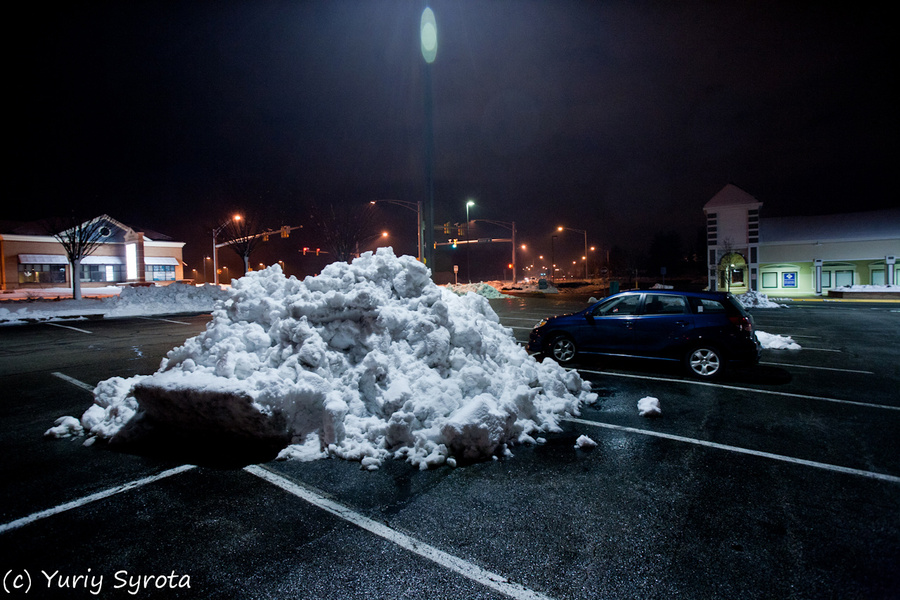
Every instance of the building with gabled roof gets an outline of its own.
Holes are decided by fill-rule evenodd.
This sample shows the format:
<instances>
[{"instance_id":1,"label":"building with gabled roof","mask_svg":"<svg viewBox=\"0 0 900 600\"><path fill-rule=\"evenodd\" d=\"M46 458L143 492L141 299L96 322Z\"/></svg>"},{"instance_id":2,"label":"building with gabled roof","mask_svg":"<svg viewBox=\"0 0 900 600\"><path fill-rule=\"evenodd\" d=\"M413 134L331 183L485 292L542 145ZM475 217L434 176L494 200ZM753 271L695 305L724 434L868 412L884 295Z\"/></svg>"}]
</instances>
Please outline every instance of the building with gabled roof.
<instances>
[{"instance_id":1,"label":"building with gabled roof","mask_svg":"<svg viewBox=\"0 0 900 600\"><path fill-rule=\"evenodd\" d=\"M900 209L800 217L762 218L760 212L762 202L730 183L704 205L707 222L708 282L710 290L727 290L737 294L755 291L782 296L822 294L833 288L854 285L900 285L900 273L895 269L896 257L900 252Z\"/></svg>"},{"instance_id":2,"label":"building with gabled roof","mask_svg":"<svg viewBox=\"0 0 900 600\"><path fill-rule=\"evenodd\" d=\"M101 242L95 251L81 260L80 279L84 287L96 287L130 283L156 283L165 284L184 279L184 264L182 258L182 249L185 244L160 233L128 226L106 214L91 220L100 222L99 234ZM4 223L0 232L0 286L3 290L22 288L63 287L72 285L71 267L62 244L39 223Z\"/></svg>"}]
</instances>

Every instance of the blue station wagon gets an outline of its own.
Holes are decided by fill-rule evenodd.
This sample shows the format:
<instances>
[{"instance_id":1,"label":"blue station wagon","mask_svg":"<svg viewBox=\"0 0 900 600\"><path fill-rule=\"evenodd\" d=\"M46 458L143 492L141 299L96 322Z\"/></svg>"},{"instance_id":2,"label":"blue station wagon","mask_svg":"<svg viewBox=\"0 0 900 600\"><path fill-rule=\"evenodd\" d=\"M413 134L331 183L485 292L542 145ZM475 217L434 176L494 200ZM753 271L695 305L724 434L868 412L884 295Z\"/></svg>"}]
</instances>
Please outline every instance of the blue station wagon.
<instances>
[{"instance_id":1,"label":"blue station wagon","mask_svg":"<svg viewBox=\"0 0 900 600\"><path fill-rule=\"evenodd\" d=\"M633 357L682 362L691 375L706 379L720 375L728 363L756 364L759 360L761 348L756 336L752 317L732 294L721 292L687 292L671 290L628 291L612 295L577 313L551 317L543 320L531 331L527 348L529 352L547 356L562 364L570 363L581 355L599 355Z\"/></svg>"}]
</instances>

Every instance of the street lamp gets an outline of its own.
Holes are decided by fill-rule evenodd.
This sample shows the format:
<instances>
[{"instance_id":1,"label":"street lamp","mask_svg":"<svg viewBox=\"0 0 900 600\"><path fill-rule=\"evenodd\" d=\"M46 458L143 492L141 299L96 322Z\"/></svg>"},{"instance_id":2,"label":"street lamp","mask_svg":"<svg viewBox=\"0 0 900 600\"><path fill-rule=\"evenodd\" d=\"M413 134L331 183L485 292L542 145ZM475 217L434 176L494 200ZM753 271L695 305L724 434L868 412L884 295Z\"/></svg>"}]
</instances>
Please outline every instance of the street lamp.
<instances>
[{"instance_id":1,"label":"street lamp","mask_svg":"<svg viewBox=\"0 0 900 600\"><path fill-rule=\"evenodd\" d=\"M588 251L587 250L587 234L586 230L558 226L557 229L560 232L567 230L584 234L584 272L585 280L589 279L588 278L587 255Z\"/></svg>"},{"instance_id":2,"label":"street lamp","mask_svg":"<svg viewBox=\"0 0 900 600\"><path fill-rule=\"evenodd\" d=\"M469 248L470 244L469 215L469 208L475 204L473 200L468 200L466 204L466 249L467 267L467 271L468 283L471 284L470 259L470 252Z\"/></svg>"},{"instance_id":3,"label":"street lamp","mask_svg":"<svg viewBox=\"0 0 900 600\"><path fill-rule=\"evenodd\" d=\"M551 239L551 258L550 275L551 281L555 281L555 241L558 236L552 234Z\"/></svg>"},{"instance_id":4,"label":"street lamp","mask_svg":"<svg viewBox=\"0 0 900 600\"><path fill-rule=\"evenodd\" d=\"M424 228L423 213L423 201L415 202L390 199L369 201L371 205L381 202L397 205L413 211L417 213L417 230L418 258L419 262L424 262L424 247L423 232Z\"/></svg>"},{"instance_id":5,"label":"street lamp","mask_svg":"<svg viewBox=\"0 0 900 600\"><path fill-rule=\"evenodd\" d=\"M237 222L241 220L241 215L234 215L231 220L226 221L219 226L213 229L212 234L212 255L213 263L214 281L215 285L219 285L217 262L217 246L216 242L218 234L233 221Z\"/></svg>"},{"instance_id":6,"label":"street lamp","mask_svg":"<svg viewBox=\"0 0 900 600\"><path fill-rule=\"evenodd\" d=\"M434 138L433 115L433 91L431 69L431 65L435 61L437 49L437 32L435 16L431 8L426 6L422 13L420 21L420 33L421 51L425 62L424 69L424 93L426 137L425 150L426 184L428 199L428 218L424 248L425 265L433 269L434 245Z\"/></svg>"}]
</instances>

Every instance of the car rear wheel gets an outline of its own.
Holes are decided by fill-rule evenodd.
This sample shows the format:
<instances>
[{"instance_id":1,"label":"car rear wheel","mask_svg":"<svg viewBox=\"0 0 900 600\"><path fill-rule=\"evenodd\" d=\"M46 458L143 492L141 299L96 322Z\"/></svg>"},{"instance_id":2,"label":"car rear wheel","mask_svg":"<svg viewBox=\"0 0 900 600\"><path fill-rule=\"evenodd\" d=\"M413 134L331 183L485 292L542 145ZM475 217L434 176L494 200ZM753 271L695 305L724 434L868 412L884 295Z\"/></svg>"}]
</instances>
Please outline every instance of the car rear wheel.
<instances>
[{"instance_id":1,"label":"car rear wheel","mask_svg":"<svg viewBox=\"0 0 900 600\"><path fill-rule=\"evenodd\" d=\"M573 340L566 336L558 336L550 341L548 345L549 356L561 364L566 364L573 361L577 353L577 349Z\"/></svg>"},{"instance_id":2,"label":"car rear wheel","mask_svg":"<svg viewBox=\"0 0 900 600\"><path fill-rule=\"evenodd\" d=\"M696 377L704 379L710 379L717 376L722 372L724 365L722 358L719 352L714 348L706 346L701 346L693 349L688 353L685 359L685 364L690 374Z\"/></svg>"}]
</instances>

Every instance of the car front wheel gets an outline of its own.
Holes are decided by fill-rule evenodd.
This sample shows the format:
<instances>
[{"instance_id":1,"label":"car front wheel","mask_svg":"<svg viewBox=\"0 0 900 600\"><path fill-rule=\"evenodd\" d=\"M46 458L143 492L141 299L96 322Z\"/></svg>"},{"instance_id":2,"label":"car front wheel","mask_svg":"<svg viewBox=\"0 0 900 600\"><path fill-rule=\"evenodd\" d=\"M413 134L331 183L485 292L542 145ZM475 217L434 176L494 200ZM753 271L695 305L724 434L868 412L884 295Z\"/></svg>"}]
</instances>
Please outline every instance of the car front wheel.
<instances>
[{"instance_id":1,"label":"car front wheel","mask_svg":"<svg viewBox=\"0 0 900 600\"><path fill-rule=\"evenodd\" d=\"M549 356L561 364L566 364L573 361L577 353L577 349L573 340L565 336L561 336L553 339L549 344Z\"/></svg>"},{"instance_id":2,"label":"car front wheel","mask_svg":"<svg viewBox=\"0 0 900 600\"><path fill-rule=\"evenodd\" d=\"M722 358L717 350L711 347L698 347L691 350L684 361L690 374L696 377L704 379L709 379L715 377L721 373L724 367Z\"/></svg>"}]
</instances>

